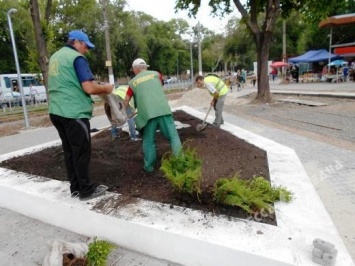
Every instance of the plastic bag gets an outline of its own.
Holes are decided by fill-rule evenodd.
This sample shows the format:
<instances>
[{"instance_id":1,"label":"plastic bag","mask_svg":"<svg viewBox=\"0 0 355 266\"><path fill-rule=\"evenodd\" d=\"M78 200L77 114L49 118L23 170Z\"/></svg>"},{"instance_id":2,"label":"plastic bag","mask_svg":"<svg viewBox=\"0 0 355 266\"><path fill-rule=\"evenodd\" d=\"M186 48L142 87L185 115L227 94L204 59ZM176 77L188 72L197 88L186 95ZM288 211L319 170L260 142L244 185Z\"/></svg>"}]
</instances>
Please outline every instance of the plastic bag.
<instances>
[{"instance_id":1,"label":"plastic bag","mask_svg":"<svg viewBox=\"0 0 355 266\"><path fill-rule=\"evenodd\" d=\"M50 240L52 241L48 241L48 244L50 251L46 256L44 259L42 266L63 266L63 254L69 254L67 253L73 254L75 258L84 258L86 255L88 251L88 244L84 243L73 243L57 240Z\"/></svg>"},{"instance_id":2,"label":"plastic bag","mask_svg":"<svg viewBox=\"0 0 355 266\"><path fill-rule=\"evenodd\" d=\"M119 126L121 126L127 121L127 117L126 110L124 106L123 101L120 97L116 95L111 93L112 94L103 94L99 95L105 102L105 111L106 115L111 123L112 124Z\"/></svg>"}]
</instances>

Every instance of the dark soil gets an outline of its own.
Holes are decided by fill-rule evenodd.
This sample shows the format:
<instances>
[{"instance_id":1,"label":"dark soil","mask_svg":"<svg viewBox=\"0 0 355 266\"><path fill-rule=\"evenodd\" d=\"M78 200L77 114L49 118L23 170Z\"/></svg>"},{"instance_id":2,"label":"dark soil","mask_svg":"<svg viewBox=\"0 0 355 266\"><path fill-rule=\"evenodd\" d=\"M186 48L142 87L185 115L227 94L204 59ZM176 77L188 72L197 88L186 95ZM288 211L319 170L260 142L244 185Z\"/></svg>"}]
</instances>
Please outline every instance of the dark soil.
<instances>
[{"instance_id":1,"label":"dark soil","mask_svg":"<svg viewBox=\"0 0 355 266\"><path fill-rule=\"evenodd\" d=\"M162 155L170 151L170 144L157 132L156 141L158 160L153 174L147 174L143 169L143 157L141 145L142 141L118 140L111 140L110 131L105 131L92 138L92 153L90 169L90 178L94 183L107 185L110 191L133 197L137 197L163 203L182 206L209 212L242 218L249 218L246 213L235 207L217 206L212 199L213 195L212 190L215 180L224 177L230 178L236 175L244 179L248 179L258 176L262 176L269 180L269 173L266 152L246 142L223 130L210 126L200 132L195 131L196 125L202 121L182 111L178 111L174 113L174 120L191 126L178 130L182 142L196 149L198 156L203 160L202 171L203 176L201 202L198 201L196 196L182 196L173 191L172 187L159 169ZM18 171L59 180L66 181L67 177L61 147L53 147L31 154L15 158L2 162L0 166ZM260 221L271 224L276 224L275 217L271 215Z\"/></svg>"}]
</instances>

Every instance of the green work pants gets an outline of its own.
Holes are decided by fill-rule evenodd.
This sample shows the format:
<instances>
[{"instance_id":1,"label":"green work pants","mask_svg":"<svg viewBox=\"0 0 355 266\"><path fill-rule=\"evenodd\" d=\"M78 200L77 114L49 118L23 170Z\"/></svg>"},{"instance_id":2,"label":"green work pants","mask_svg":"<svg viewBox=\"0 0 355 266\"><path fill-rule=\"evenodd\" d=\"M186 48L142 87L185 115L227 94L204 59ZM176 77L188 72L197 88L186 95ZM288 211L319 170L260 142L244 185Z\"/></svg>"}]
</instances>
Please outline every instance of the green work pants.
<instances>
[{"instance_id":1,"label":"green work pants","mask_svg":"<svg viewBox=\"0 0 355 266\"><path fill-rule=\"evenodd\" d=\"M182 145L176 128L174 122L173 115L165 115L154 118L150 119L142 131L143 134L142 139L143 143L144 165L144 169L148 172L154 172L154 165L156 161L156 152L155 135L157 130L160 130L161 134L169 141L173 154L176 156L180 155L182 149Z\"/></svg>"}]
</instances>

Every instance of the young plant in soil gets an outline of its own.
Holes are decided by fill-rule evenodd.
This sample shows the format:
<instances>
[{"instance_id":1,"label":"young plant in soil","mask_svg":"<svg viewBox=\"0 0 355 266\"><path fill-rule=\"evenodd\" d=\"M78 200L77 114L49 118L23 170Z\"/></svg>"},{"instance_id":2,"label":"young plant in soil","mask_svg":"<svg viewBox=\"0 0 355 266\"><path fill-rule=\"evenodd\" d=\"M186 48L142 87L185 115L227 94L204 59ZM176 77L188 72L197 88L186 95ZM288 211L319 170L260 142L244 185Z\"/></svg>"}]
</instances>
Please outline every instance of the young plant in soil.
<instances>
[{"instance_id":1,"label":"young plant in soil","mask_svg":"<svg viewBox=\"0 0 355 266\"><path fill-rule=\"evenodd\" d=\"M89 249L86 258L87 258L88 266L106 266L107 262L108 256L112 250L112 249L116 248L114 247L116 246L104 240L97 240L96 237L95 237L93 242L89 244Z\"/></svg>"},{"instance_id":2,"label":"young plant in soil","mask_svg":"<svg viewBox=\"0 0 355 266\"><path fill-rule=\"evenodd\" d=\"M176 191L181 194L192 194L196 193L198 199L201 192L201 185L202 173L201 169L202 165L202 160L198 158L195 149L193 149L184 145L182 154L178 156L175 156L170 153L165 154L162 159L161 164L161 170L164 174L166 178L170 181Z\"/></svg>"},{"instance_id":3,"label":"young plant in soil","mask_svg":"<svg viewBox=\"0 0 355 266\"><path fill-rule=\"evenodd\" d=\"M270 182L261 177L257 177L249 181L240 179L237 177L231 179L223 178L217 180L214 187L214 201L221 204L240 207L248 213L254 213L263 210L268 210L273 209L272 204L278 201L283 201L288 202L292 200L292 193L283 187L273 187Z\"/></svg>"}]
</instances>

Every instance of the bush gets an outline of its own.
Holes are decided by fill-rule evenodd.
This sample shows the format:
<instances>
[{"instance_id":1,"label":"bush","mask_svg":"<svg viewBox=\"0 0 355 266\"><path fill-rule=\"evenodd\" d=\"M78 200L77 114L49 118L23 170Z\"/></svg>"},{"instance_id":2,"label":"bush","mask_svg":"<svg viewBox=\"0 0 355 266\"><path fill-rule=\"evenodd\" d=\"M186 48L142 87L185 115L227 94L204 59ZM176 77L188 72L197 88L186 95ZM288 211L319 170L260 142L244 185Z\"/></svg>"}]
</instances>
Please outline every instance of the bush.
<instances>
[{"instance_id":1,"label":"bush","mask_svg":"<svg viewBox=\"0 0 355 266\"><path fill-rule=\"evenodd\" d=\"M217 180L214 186L214 202L232 206L237 206L249 213L253 213L265 209L272 209L272 204L277 201L283 200L281 201L289 202L292 198L292 193L285 188L281 187L272 187L269 181L266 180L262 177L255 178L250 181L243 180L236 177L231 179L223 178Z\"/></svg>"},{"instance_id":2,"label":"bush","mask_svg":"<svg viewBox=\"0 0 355 266\"><path fill-rule=\"evenodd\" d=\"M160 170L161 169L165 176L171 183L176 191L180 193L186 193L190 194L197 193L198 196L201 192L201 188L200 188L202 177L202 161L198 158L195 150L184 146L182 154L178 156L174 156L173 154L169 153L163 156Z\"/></svg>"}]
</instances>

